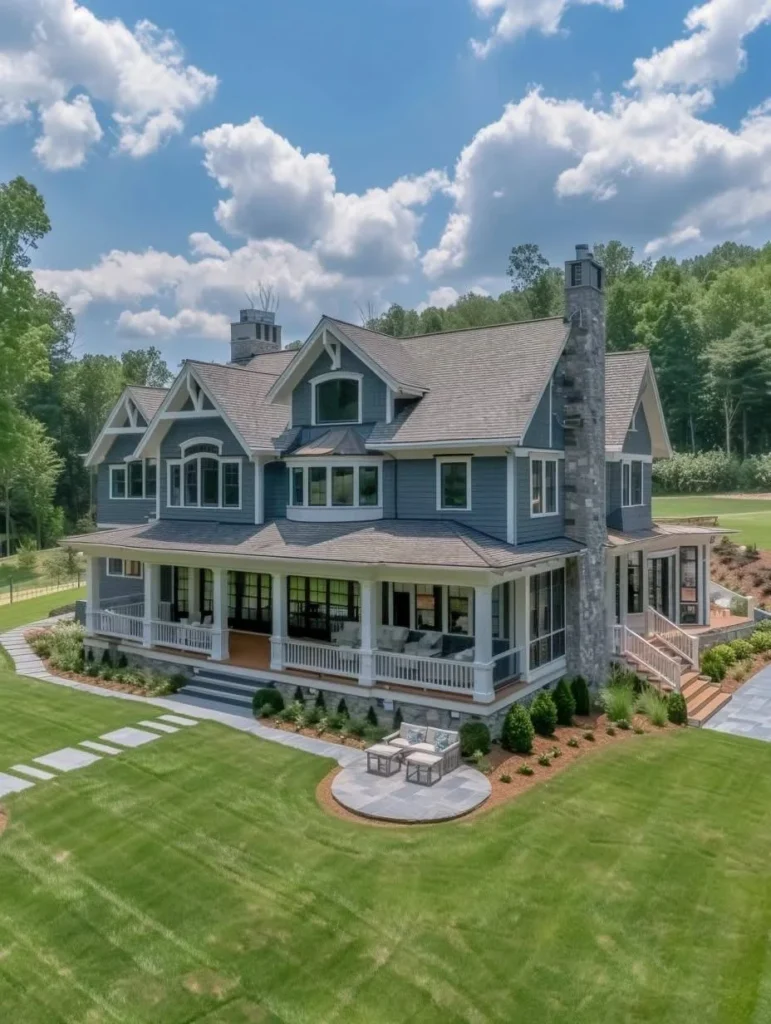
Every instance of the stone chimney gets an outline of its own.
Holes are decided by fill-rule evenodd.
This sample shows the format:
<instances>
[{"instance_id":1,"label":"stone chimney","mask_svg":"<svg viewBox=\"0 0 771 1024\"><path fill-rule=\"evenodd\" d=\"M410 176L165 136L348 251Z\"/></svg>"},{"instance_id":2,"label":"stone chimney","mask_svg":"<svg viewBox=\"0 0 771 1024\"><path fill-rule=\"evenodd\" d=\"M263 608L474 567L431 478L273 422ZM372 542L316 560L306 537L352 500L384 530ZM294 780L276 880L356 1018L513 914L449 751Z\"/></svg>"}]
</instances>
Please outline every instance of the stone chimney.
<instances>
[{"instance_id":1,"label":"stone chimney","mask_svg":"<svg viewBox=\"0 0 771 1024\"><path fill-rule=\"evenodd\" d=\"M605 392L605 304L603 268L595 261L589 245L577 245L575 259L565 263L565 321L571 325L571 332L560 365L561 378L559 384L564 399L565 441L565 534L587 547L582 557L568 560L566 613L568 673L584 675L591 683L600 684L607 678L609 661L606 606L606 556L607 536L606 513Z\"/></svg>"},{"instance_id":2,"label":"stone chimney","mask_svg":"<svg viewBox=\"0 0 771 1024\"><path fill-rule=\"evenodd\" d=\"M251 308L240 311L239 321L231 324L231 363L242 366L247 364L255 357L263 354L281 351L281 327L275 324L275 312Z\"/></svg>"}]
</instances>

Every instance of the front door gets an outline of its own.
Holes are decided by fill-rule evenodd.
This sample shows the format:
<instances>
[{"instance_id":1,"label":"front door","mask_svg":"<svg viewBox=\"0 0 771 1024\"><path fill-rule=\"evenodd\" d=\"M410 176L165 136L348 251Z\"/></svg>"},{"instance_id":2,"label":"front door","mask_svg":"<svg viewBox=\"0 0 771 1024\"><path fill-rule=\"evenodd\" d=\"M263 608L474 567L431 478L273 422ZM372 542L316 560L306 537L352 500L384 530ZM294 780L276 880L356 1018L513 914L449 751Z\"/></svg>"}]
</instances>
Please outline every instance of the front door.
<instances>
[{"instance_id":1,"label":"front door","mask_svg":"<svg viewBox=\"0 0 771 1024\"><path fill-rule=\"evenodd\" d=\"M668 619L672 619L674 611L672 597L674 556L664 556L648 558L648 597L649 605Z\"/></svg>"}]
</instances>

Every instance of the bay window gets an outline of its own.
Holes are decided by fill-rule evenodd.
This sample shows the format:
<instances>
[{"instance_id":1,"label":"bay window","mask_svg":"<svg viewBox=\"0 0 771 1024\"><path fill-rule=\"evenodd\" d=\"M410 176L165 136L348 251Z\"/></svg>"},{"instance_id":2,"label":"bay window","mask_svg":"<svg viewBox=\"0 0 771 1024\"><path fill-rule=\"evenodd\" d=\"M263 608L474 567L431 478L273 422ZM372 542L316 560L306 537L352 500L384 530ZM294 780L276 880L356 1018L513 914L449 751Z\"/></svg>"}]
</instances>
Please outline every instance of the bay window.
<instances>
[{"instance_id":1,"label":"bay window","mask_svg":"<svg viewBox=\"0 0 771 1024\"><path fill-rule=\"evenodd\" d=\"M157 466L155 460L136 460L109 466L109 491L111 500L134 499L151 499L156 497L157 475Z\"/></svg>"},{"instance_id":2,"label":"bay window","mask_svg":"<svg viewBox=\"0 0 771 1024\"><path fill-rule=\"evenodd\" d=\"M379 465L326 464L322 465L294 465L290 467L289 486L289 508L377 508L381 505Z\"/></svg>"},{"instance_id":3,"label":"bay window","mask_svg":"<svg viewBox=\"0 0 771 1024\"><path fill-rule=\"evenodd\" d=\"M556 570L536 575L530 577L530 667L537 668L563 657L565 653L565 574L564 567Z\"/></svg>"}]
</instances>

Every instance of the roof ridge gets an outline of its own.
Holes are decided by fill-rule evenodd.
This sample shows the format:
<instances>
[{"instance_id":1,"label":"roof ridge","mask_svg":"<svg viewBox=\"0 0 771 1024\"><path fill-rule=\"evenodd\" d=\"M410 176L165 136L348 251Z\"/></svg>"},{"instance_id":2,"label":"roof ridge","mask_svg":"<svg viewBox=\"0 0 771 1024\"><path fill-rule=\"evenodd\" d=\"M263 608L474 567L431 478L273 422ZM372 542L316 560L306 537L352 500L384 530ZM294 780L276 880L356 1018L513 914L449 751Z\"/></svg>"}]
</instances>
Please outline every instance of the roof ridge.
<instances>
[{"instance_id":1,"label":"roof ridge","mask_svg":"<svg viewBox=\"0 0 771 1024\"><path fill-rule=\"evenodd\" d=\"M268 372L267 370L253 370L246 366L239 366L235 364L227 363L221 363L214 361L208 361L192 359L185 359L184 362L200 366L221 368L229 370L234 370L243 372L247 372L253 375L256 374L272 377L280 376L280 374Z\"/></svg>"},{"instance_id":2,"label":"roof ridge","mask_svg":"<svg viewBox=\"0 0 771 1024\"><path fill-rule=\"evenodd\" d=\"M469 331L487 330L500 327L513 326L523 326L528 324L549 322L554 321L559 321L567 325L563 315L557 315L550 317L542 317L519 321L504 321L499 323L448 329L443 331L431 332L424 334L406 336L398 340L416 340L420 338L433 337L449 334L461 333Z\"/></svg>"},{"instance_id":3,"label":"roof ridge","mask_svg":"<svg viewBox=\"0 0 771 1024\"><path fill-rule=\"evenodd\" d=\"M647 357L650 357L650 349L646 347L642 346L641 347L619 351L612 351L610 352L606 351L606 358L643 354Z\"/></svg>"},{"instance_id":4,"label":"roof ridge","mask_svg":"<svg viewBox=\"0 0 771 1024\"><path fill-rule=\"evenodd\" d=\"M149 385L128 384L125 386L129 389L139 389L143 390L164 391L168 391L170 387Z\"/></svg>"}]
</instances>

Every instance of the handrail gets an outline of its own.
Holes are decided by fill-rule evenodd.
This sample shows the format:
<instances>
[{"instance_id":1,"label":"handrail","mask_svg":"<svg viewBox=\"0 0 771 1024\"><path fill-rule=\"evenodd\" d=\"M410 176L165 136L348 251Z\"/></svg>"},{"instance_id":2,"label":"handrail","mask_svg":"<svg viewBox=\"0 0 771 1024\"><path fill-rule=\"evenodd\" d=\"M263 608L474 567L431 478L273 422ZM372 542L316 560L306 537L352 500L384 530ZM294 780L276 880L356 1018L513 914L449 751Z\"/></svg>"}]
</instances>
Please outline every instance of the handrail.
<instances>
[{"instance_id":1,"label":"handrail","mask_svg":"<svg viewBox=\"0 0 771 1024\"><path fill-rule=\"evenodd\" d=\"M679 663L670 658L647 640L624 625L614 625L613 630L613 647L616 654L629 654L637 662L660 680L671 686L676 692L680 692L681 667Z\"/></svg>"},{"instance_id":2,"label":"handrail","mask_svg":"<svg viewBox=\"0 0 771 1024\"><path fill-rule=\"evenodd\" d=\"M695 668L699 668L699 637L689 634L654 608L649 606L646 611L646 632L657 636L671 647L677 650Z\"/></svg>"}]
</instances>

